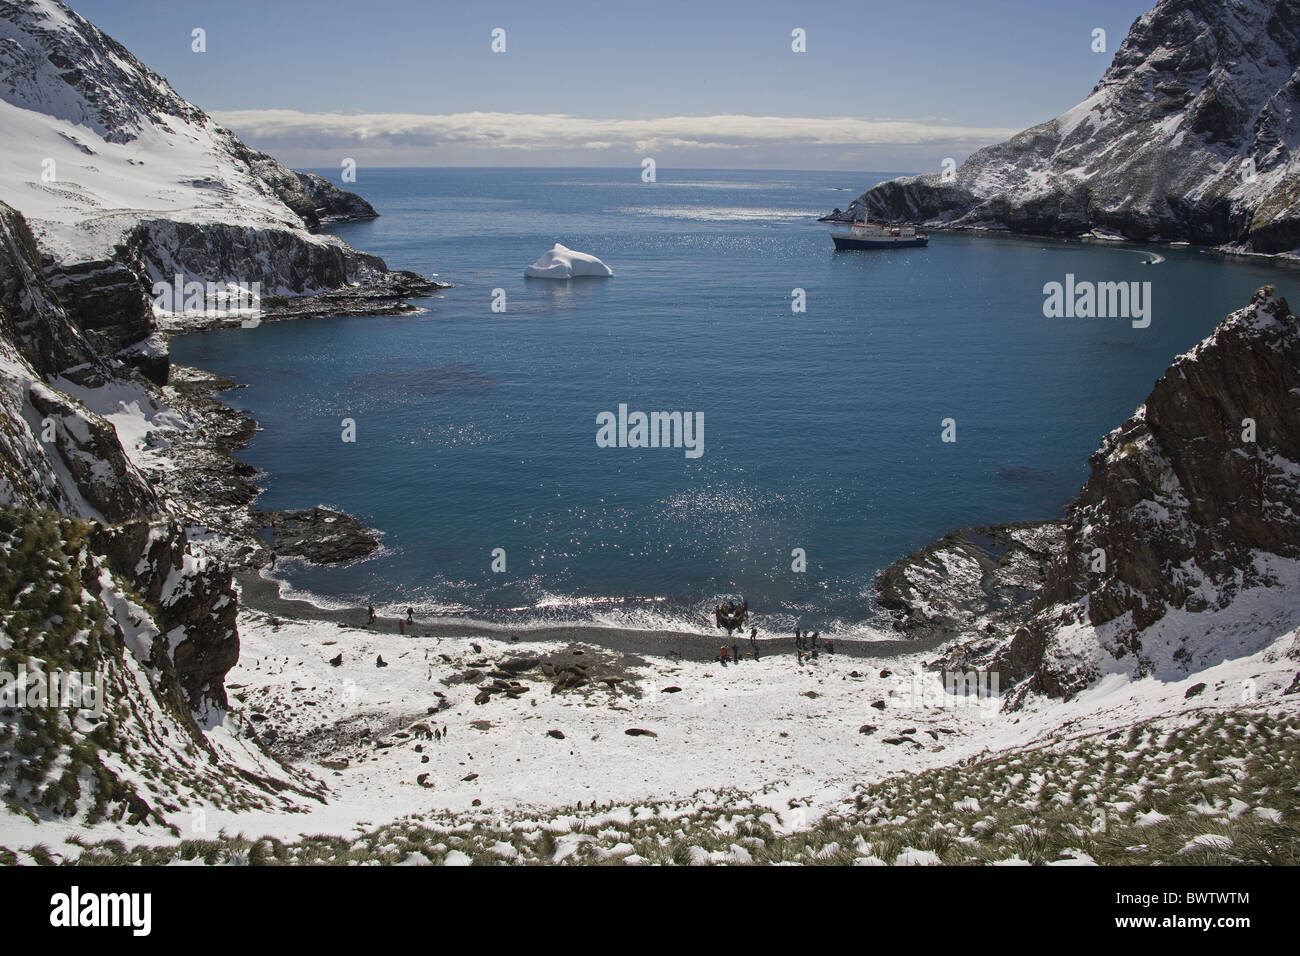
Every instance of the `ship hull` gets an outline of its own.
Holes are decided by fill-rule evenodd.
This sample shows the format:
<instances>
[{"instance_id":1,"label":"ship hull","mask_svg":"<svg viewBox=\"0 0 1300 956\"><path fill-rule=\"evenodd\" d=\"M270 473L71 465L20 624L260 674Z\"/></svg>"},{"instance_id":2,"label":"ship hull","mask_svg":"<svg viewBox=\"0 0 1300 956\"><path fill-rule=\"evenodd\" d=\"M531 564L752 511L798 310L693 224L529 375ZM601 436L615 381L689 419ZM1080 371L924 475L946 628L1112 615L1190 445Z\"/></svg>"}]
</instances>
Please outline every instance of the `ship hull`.
<instances>
[{"instance_id":1,"label":"ship hull","mask_svg":"<svg viewBox=\"0 0 1300 956\"><path fill-rule=\"evenodd\" d=\"M905 247L922 247L927 245L929 237L857 237L832 234L833 239L836 250L852 250Z\"/></svg>"}]
</instances>

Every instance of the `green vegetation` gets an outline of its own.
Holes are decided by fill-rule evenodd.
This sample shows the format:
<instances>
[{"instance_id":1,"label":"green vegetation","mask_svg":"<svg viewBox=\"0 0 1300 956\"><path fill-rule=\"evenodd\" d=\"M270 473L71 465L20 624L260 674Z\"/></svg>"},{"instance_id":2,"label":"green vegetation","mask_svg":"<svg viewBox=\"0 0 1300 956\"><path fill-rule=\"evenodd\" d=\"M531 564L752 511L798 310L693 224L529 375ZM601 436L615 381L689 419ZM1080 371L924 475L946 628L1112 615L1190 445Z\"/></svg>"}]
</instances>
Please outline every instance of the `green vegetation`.
<instances>
[{"instance_id":1,"label":"green vegetation","mask_svg":"<svg viewBox=\"0 0 1300 956\"><path fill-rule=\"evenodd\" d=\"M619 811L571 808L548 814L442 813L404 820L355 836L312 836L290 843L227 837L129 849L119 842L80 845L62 855L66 861L86 865L202 861L209 864L292 865L373 865L454 860L479 865L560 863L765 864L843 865L855 863L937 862L952 865L1094 861L1101 864L1300 864L1300 715L1261 707L1222 712L1201 711L1139 723L1122 731L1053 742L863 786L811 828L783 834L770 807L755 805L752 795L725 792Z\"/></svg>"},{"instance_id":2,"label":"green vegetation","mask_svg":"<svg viewBox=\"0 0 1300 956\"><path fill-rule=\"evenodd\" d=\"M103 677L104 710L101 716L56 706L0 707L0 801L8 811L35 818L51 815L82 818L88 825L103 821L160 822L155 805L177 810L204 803L236 810L282 807L287 798L259 792L198 749L189 715L177 712L169 693L141 694L141 663L124 646L123 628L139 626L147 637L156 613L91 550L92 524L46 511L0 508L0 670L12 676L21 668L29 672L97 673ZM146 780L144 788L123 777Z\"/></svg>"}]
</instances>

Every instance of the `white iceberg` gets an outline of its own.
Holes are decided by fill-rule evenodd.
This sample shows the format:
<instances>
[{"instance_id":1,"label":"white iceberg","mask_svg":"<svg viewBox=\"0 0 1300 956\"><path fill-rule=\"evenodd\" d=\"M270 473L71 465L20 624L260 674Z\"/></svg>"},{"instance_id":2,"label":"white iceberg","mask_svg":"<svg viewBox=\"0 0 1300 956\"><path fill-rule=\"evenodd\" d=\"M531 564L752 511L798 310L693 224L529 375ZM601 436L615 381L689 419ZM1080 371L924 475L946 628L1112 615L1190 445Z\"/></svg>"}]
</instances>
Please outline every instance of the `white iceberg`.
<instances>
[{"instance_id":1,"label":"white iceberg","mask_svg":"<svg viewBox=\"0 0 1300 956\"><path fill-rule=\"evenodd\" d=\"M534 263L526 268L524 273L526 277L558 279L566 279L574 277L595 276L605 277L614 275L612 270L598 258L592 255L572 250L557 242L553 247Z\"/></svg>"}]
</instances>

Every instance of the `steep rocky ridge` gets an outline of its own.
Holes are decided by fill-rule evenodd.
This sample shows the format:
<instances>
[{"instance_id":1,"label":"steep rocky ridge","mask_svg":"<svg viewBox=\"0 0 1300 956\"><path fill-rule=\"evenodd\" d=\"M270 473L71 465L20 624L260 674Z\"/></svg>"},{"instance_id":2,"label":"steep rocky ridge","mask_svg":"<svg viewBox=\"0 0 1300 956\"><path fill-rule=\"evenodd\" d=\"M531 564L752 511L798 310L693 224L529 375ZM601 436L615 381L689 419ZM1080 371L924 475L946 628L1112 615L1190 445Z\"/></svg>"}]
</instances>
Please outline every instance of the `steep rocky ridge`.
<instances>
[{"instance_id":1,"label":"steep rocky ridge","mask_svg":"<svg viewBox=\"0 0 1300 956\"><path fill-rule=\"evenodd\" d=\"M1058 117L973 154L947 182L940 173L890 180L867 191L835 218L924 222L933 227L1007 230L1026 234L1074 236L1100 230L1138 241L1175 240L1223 246L1234 251L1271 254L1300 250L1300 8L1291 0L1160 0L1154 10L1136 21L1100 82L1086 100Z\"/></svg>"},{"instance_id":2,"label":"steep rocky ridge","mask_svg":"<svg viewBox=\"0 0 1300 956\"><path fill-rule=\"evenodd\" d=\"M180 539L169 529L142 525L110 530L49 512L0 508L0 544L7 558L0 566L0 668L6 682L26 671L25 701L7 700L0 707L0 801L10 811L36 819L65 818L88 824L109 821L132 827L189 823L205 807L294 810L305 799L321 799L320 785L295 777L248 745L223 733L205 733L225 699L210 699L198 722L191 708L197 675L185 665L196 653L192 616L214 609L233 633L233 599L226 593L197 590L203 576L184 574L174 562L195 559L175 552ZM81 687L101 689L78 700L42 702L30 675L55 672L84 675ZM121 562L132 565L127 575L118 568Z\"/></svg>"},{"instance_id":3,"label":"steep rocky ridge","mask_svg":"<svg viewBox=\"0 0 1300 956\"><path fill-rule=\"evenodd\" d=\"M1295 624L1285 606L1294 604L1300 578L1300 322L1272 287L1265 287L1192 350L1176 358L1139 410L1105 439L1089 461L1090 475L1062 524L986 530L982 542L960 532L890 567L879 579L880 601L904 628L961 638L940 666L989 666L1017 688L1014 701L1033 691L1068 697L1107 672L1174 675L1278 635L1268 628ZM1247 591L1256 597L1271 588L1283 609L1273 621L1233 622L1229 613ZM1039 543L1033 560L1006 561L988 544L1026 538ZM996 585L1019 568L1012 601Z\"/></svg>"},{"instance_id":4,"label":"steep rocky ridge","mask_svg":"<svg viewBox=\"0 0 1300 956\"><path fill-rule=\"evenodd\" d=\"M0 331L0 671L76 669L101 674L109 688L107 712L99 717L56 707L0 707L0 801L16 813L143 825L170 822L189 807L291 808L323 790L267 757L251 729L228 726L225 676L238 659L237 600L231 561L258 549L252 535L275 517L252 511L251 471L227 457L256 427L210 397L223 384L188 369L174 377L164 338L172 322L204 326L225 320L220 312L186 317L156 313L150 290L157 281L261 283L268 318L321 314L333 304L352 312L402 310L401 298L438 287L312 229L341 218L374 216L373 207L318 177L294 172L241 143L105 35L56 0L0 0Z\"/></svg>"}]
</instances>

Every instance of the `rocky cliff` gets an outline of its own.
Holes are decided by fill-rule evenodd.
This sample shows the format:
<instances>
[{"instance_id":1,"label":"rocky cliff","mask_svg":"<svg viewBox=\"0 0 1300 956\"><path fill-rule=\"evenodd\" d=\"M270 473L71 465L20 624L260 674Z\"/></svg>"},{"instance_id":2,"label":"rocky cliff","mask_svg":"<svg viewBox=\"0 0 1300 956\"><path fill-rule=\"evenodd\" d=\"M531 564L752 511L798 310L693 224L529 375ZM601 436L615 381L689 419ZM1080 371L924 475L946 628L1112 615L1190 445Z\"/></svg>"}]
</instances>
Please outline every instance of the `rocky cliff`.
<instances>
[{"instance_id":1,"label":"rocky cliff","mask_svg":"<svg viewBox=\"0 0 1300 956\"><path fill-rule=\"evenodd\" d=\"M1251 653L1296 624L1295 595L1300 592L1300 353L1300 318L1267 286L1193 349L1177 357L1134 416L1106 436L1090 460L1090 475L1063 522L957 533L890 567L877 582L881 604L905 630L960 638L941 666L989 666L1016 689L1013 702L1034 691L1067 698L1105 673L1177 675L1228 657Z\"/></svg>"},{"instance_id":2,"label":"rocky cliff","mask_svg":"<svg viewBox=\"0 0 1300 956\"><path fill-rule=\"evenodd\" d=\"M191 826L203 807L293 809L303 797L318 797L319 790L235 739L203 732L215 723L226 700L215 671L204 675L192 665L210 649L195 645L214 632L210 627L194 628L195 617L213 614L232 635L234 604L227 573L224 590L204 589L212 580L186 566L201 559L184 547L174 528L143 523L113 529L48 512L0 507L0 603L4 637L0 642L0 678L6 685L23 673L25 698L0 700L0 800L8 810L37 820L59 817L87 824L109 821L133 827L145 825ZM40 674L78 675L78 692L48 700ZM224 669L232 665L239 647L235 640L224 659ZM190 705L197 698L207 702L198 722Z\"/></svg>"},{"instance_id":3,"label":"rocky cliff","mask_svg":"<svg viewBox=\"0 0 1300 956\"><path fill-rule=\"evenodd\" d=\"M74 671L99 675L108 690L103 714L40 704L0 705L0 800L14 813L158 824L191 806L285 807L319 792L226 725L225 676L238 659L237 598L230 558L247 545L259 517L247 507L256 490L227 456L252 425L213 401L191 371L174 382L165 343L168 316L155 310L150 291L156 281L261 283L262 293L289 316L315 314L334 302L351 311L400 308L399 296L431 290L434 285L313 230L327 222L376 214L362 199L247 148L116 43L56 0L0 0L0 321L0 673ZM176 467L178 456L196 465L187 472ZM215 495L222 508L203 509Z\"/></svg>"},{"instance_id":4,"label":"rocky cliff","mask_svg":"<svg viewBox=\"0 0 1300 956\"><path fill-rule=\"evenodd\" d=\"M0 502L113 522L144 518L158 510L158 501L147 481L127 458L112 424L70 395L48 383L46 378L67 370L70 382L98 388L127 373L122 363L103 358L71 318L42 274L39 253L21 215L0 203L0 452Z\"/></svg>"},{"instance_id":5,"label":"rocky cliff","mask_svg":"<svg viewBox=\"0 0 1300 956\"><path fill-rule=\"evenodd\" d=\"M1101 230L1139 241L1174 240L1225 246L1237 251L1272 254L1300 249L1300 8L1291 0L1161 0L1152 12L1137 20L1092 95L1064 114L972 155L948 181L940 174L901 178L880 184L856 199L838 218L924 222L933 227L1008 230L1019 233L1070 236Z\"/></svg>"},{"instance_id":6,"label":"rocky cliff","mask_svg":"<svg viewBox=\"0 0 1300 956\"><path fill-rule=\"evenodd\" d=\"M117 43L57 0L0 0L0 129L5 130L4 163L0 164L0 200L24 214L42 254L44 271L75 321L102 353L130 361L160 383L167 373L165 340L158 336L151 291L157 282L233 283L248 288L259 283L262 297L315 296L343 289L355 299L373 287L386 308L395 293L410 295L431 292L437 285L410 273L390 272L381 258L358 252L336 237L313 232L324 223L377 215L368 203L317 176L293 172L268 155L254 151L184 98Z\"/></svg>"}]
</instances>

